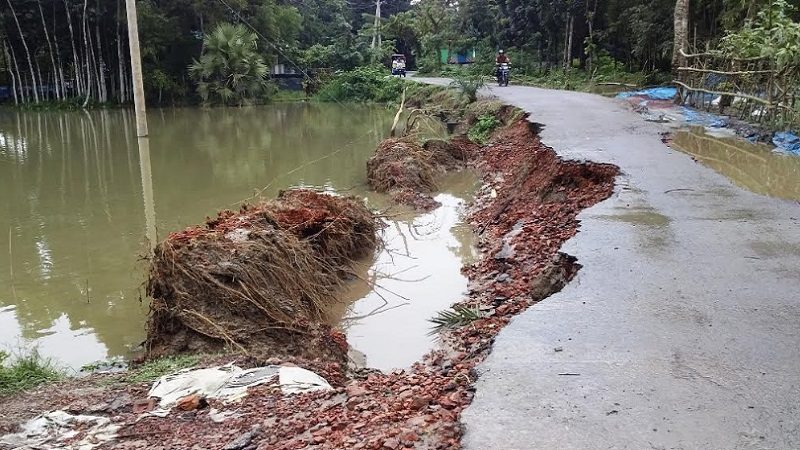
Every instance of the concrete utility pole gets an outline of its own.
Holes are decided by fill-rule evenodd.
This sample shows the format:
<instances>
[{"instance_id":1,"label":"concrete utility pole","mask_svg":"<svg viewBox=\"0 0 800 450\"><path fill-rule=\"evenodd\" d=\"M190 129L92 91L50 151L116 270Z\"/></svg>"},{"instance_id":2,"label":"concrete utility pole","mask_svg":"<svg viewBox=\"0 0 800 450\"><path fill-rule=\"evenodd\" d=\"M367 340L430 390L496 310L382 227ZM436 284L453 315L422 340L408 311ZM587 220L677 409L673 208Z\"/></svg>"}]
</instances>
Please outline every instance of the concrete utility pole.
<instances>
[{"instance_id":1,"label":"concrete utility pole","mask_svg":"<svg viewBox=\"0 0 800 450\"><path fill-rule=\"evenodd\" d=\"M135 0L126 0L126 6L128 29L129 45L132 73L132 81L133 87L136 119L137 133L137 137L144 137L148 136L148 129L146 117L146 109L144 93L138 31L138 24Z\"/></svg>"},{"instance_id":2,"label":"concrete utility pole","mask_svg":"<svg viewBox=\"0 0 800 450\"><path fill-rule=\"evenodd\" d=\"M376 0L376 8L371 47L373 50L376 46L376 41L378 47L381 48L380 22L381 24L381 0Z\"/></svg>"}]
</instances>

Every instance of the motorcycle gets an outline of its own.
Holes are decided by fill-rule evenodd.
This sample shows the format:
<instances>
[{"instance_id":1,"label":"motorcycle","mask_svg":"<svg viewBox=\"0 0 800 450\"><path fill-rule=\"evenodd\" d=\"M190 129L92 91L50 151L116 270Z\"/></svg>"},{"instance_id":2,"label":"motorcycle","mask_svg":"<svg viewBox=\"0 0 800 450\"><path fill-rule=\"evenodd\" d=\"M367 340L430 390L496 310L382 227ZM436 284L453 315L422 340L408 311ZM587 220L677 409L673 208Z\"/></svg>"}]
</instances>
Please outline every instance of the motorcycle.
<instances>
[{"instance_id":1,"label":"motorcycle","mask_svg":"<svg viewBox=\"0 0 800 450\"><path fill-rule=\"evenodd\" d=\"M498 86L502 87L503 86L508 86L509 82L510 68L510 63L502 63L498 65L497 72L497 76Z\"/></svg>"}]
</instances>

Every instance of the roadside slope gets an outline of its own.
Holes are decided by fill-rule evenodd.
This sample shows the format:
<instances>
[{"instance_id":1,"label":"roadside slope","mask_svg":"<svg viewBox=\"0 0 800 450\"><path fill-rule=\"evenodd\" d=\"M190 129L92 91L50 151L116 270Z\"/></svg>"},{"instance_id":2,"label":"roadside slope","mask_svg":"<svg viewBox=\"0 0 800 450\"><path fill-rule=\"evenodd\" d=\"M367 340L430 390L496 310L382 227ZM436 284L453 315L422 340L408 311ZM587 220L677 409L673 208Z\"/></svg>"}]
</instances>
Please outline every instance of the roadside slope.
<instances>
[{"instance_id":1,"label":"roadside slope","mask_svg":"<svg viewBox=\"0 0 800 450\"><path fill-rule=\"evenodd\" d=\"M501 99L531 113L531 120L545 125L541 139L563 157L618 164L622 171L613 197L581 213L581 231L562 248L584 266L575 279L562 291L524 312L499 334L490 357L481 367L475 400L463 415L466 449L767 449L800 449L800 294L800 205L764 197L741 190L722 176L664 145L660 139L661 126L648 123L613 100L588 94L512 86L491 91Z\"/></svg>"}]
</instances>

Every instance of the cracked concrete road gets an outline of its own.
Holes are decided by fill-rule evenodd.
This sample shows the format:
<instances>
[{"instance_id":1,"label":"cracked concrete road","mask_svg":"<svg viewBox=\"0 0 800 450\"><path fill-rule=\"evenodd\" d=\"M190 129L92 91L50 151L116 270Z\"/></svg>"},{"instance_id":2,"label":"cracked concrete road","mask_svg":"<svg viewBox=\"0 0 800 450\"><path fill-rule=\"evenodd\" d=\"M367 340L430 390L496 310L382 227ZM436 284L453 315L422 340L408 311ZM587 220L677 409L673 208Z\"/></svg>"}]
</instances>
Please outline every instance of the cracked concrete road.
<instances>
[{"instance_id":1,"label":"cracked concrete road","mask_svg":"<svg viewBox=\"0 0 800 450\"><path fill-rule=\"evenodd\" d=\"M800 204L756 195L738 188L722 176L661 143L662 125L648 123L617 101L595 95L512 86L492 89L492 94L531 113L531 120L543 124L542 140L564 158L614 163L622 169L613 197L581 213L581 230L562 250L577 257L583 267L568 287L517 316L498 336L490 357L480 366L475 400L463 415L466 450L537 449L696 449L701 450L764 449L800 449Z\"/></svg>"}]
</instances>

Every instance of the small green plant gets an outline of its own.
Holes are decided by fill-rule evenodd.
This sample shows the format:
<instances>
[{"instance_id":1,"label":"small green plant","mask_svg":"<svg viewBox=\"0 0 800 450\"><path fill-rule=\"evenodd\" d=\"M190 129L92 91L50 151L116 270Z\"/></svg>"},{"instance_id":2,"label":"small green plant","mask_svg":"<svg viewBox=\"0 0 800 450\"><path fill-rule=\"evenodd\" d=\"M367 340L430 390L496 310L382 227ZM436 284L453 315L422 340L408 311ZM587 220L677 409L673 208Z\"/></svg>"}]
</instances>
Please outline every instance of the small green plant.
<instances>
[{"instance_id":1,"label":"small green plant","mask_svg":"<svg viewBox=\"0 0 800 450\"><path fill-rule=\"evenodd\" d=\"M456 77L450 86L458 89L462 96L466 98L470 104L477 101L478 93L485 85L484 79L479 75L461 75Z\"/></svg>"},{"instance_id":2,"label":"small green plant","mask_svg":"<svg viewBox=\"0 0 800 450\"><path fill-rule=\"evenodd\" d=\"M474 142L481 144L484 144L489 138L491 134L501 123L499 119L495 116L486 114L479 117L477 121L468 132L468 138Z\"/></svg>"},{"instance_id":3,"label":"small green plant","mask_svg":"<svg viewBox=\"0 0 800 450\"><path fill-rule=\"evenodd\" d=\"M134 383L147 382L151 382L162 376L187 368L194 366L198 363L200 357L192 355L179 355L175 356L165 357L149 361L135 369L131 370L125 378L126 382Z\"/></svg>"},{"instance_id":4,"label":"small green plant","mask_svg":"<svg viewBox=\"0 0 800 450\"><path fill-rule=\"evenodd\" d=\"M476 320L482 317L481 313L477 308L473 308L462 306L454 306L453 308L441 311L435 316L428 320L434 324L428 335L434 335L446 329L451 329L467 325Z\"/></svg>"},{"instance_id":5,"label":"small green plant","mask_svg":"<svg viewBox=\"0 0 800 450\"><path fill-rule=\"evenodd\" d=\"M34 350L28 354L19 356L15 359L11 360L11 355L5 352L0 351L0 396L3 396L29 389L49 381L53 381L61 378L64 374L55 367L51 360L43 358Z\"/></svg>"}]
</instances>

